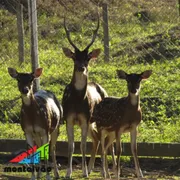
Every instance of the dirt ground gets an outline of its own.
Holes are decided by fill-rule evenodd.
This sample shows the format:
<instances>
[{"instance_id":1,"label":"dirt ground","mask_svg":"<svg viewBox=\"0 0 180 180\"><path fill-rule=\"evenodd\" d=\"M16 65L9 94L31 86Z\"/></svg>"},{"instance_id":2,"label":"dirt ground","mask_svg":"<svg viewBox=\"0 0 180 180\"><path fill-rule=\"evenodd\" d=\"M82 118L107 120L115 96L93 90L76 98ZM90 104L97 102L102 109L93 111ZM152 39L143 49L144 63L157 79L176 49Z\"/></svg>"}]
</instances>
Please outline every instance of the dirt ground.
<instances>
[{"instance_id":1,"label":"dirt ground","mask_svg":"<svg viewBox=\"0 0 180 180\"><path fill-rule=\"evenodd\" d=\"M151 158L139 158L140 164L144 177L143 179L154 180L180 180L180 159L171 159ZM121 164L121 179L123 180L130 179L134 179L132 180L138 179L135 177L134 164L133 159L128 160L130 161L122 161ZM4 168L7 162L7 161L6 157L4 160L1 156L0 159L0 180L25 180L29 179L27 173L25 174L11 174L3 173L3 166ZM73 172L72 179L83 179L82 177L81 164L81 158L79 157L74 157L73 160ZM92 179L96 180L101 179L101 159L96 157L95 168L92 174L90 174L89 178L83 178L86 179ZM57 161L60 166L59 165L60 173L62 178L60 179L66 179L62 177L64 177L66 172L67 162L67 158L62 157L58 157ZM114 175L112 169L112 164L109 165L110 172L112 179L114 179Z\"/></svg>"}]
</instances>

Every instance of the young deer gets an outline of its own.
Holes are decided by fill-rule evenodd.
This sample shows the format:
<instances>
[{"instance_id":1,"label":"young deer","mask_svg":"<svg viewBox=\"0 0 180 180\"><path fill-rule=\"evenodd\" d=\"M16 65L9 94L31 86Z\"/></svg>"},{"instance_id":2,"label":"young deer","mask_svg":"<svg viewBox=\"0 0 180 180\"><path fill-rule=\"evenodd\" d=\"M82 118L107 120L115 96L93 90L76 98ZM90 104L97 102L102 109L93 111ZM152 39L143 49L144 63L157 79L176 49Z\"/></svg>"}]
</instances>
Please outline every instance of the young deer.
<instances>
[{"instance_id":1,"label":"young deer","mask_svg":"<svg viewBox=\"0 0 180 180\"><path fill-rule=\"evenodd\" d=\"M74 151L74 124L79 125L81 129L81 141L82 163L82 169L84 177L88 177L88 172L90 172L94 164L96 152L100 141L97 131L95 128L95 124L90 124L89 120L91 116L95 105L99 103L103 98L107 96L107 94L103 88L99 85L93 82L88 83L88 64L91 59L97 58L100 53L100 49L96 49L89 53L88 52L89 48L93 43L96 37L99 26L99 18L97 27L94 31L93 37L89 45L82 51L81 51L75 46L70 37L70 33L66 26L65 19L64 20L64 26L69 43L73 46L75 52L73 52L67 48L63 48L63 52L67 57L72 59L74 63L74 69L72 78L70 83L65 88L62 102L64 113L64 118L66 121L66 125L68 140L68 165L66 177L71 177L72 171L72 155ZM87 134L91 137L93 143L93 147L91 155L91 158L89 162L88 170L87 171L86 159L85 154L86 156L86 146Z\"/></svg>"},{"instance_id":2,"label":"young deer","mask_svg":"<svg viewBox=\"0 0 180 180\"><path fill-rule=\"evenodd\" d=\"M43 146L42 145L50 142L49 146L50 148L50 152L52 157L54 169L54 174L57 179L59 177L57 165L56 160L55 148L57 139L59 134L59 124L62 117L62 108L59 103L54 94L48 91L41 90L33 94L33 80L39 77L42 73L42 68L38 68L32 73L20 73L16 71L16 70L12 68L8 68L8 71L11 77L16 79L18 83L18 88L21 94L22 101L21 114L21 126L23 131L24 131L27 143L32 147L35 145L38 147ZM35 175L33 171L32 174L31 179L35 180ZM46 179L50 179L49 173L47 171ZM40 176L40 170L37 175L38 179ZM48 165L48 162L46 162L46 169Z\"/></svg>"},{"instance_id":3,"label":"young deer","mask_svg":"<svg viewBox=\"0 0 180 180\"><path fill-rule=\"evenodd\" d=\"M102 165L103 177L106 178L108 174L108 169L107 164L105 160L105 157L108 146L112 143L115 138L116 144L117 161L116 172L115 172L117 179L119 179L120 171L120 164L121 146L121 142L120 140L122 133L130 132L131 140L131 150L134 158L135 164L136 173L138 178L143 177L143 175L140 168L139 163L137 156L137 143L136 145L137 127L141 120L142 114L140 106L140 98L139 94L140 90L140 81L149 78L153 71L149 70L145 71L140 74L128 74L121 70L117 70L118 78L127 80L128 92L128 96L122 98L108 97L103 99L99 104L95 106L94 111L92 117L90 121L92 122L96 122L98 131L101 137L102 155ZM111 132L111 142L109 141L105 146L105 137Z\"/></svg>"}]
</instances>

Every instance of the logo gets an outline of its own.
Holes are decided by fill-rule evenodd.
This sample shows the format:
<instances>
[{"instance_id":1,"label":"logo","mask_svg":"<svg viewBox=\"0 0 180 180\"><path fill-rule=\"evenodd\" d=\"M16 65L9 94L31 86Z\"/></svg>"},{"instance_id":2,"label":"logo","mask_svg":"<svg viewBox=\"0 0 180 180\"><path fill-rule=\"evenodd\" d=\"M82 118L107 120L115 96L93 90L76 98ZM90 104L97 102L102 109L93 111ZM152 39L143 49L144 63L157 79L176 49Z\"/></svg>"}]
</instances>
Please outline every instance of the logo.
<instances>
[{"instance_id":1,"label":"logo","mask_svg":"<svg viewBox=\"0 0 180 180\"><path fill-rule=\"evenodd\" d=\"M51 167L47 167L47 169L43 167L38 167L35 165L40 164L41 160L49 160L49 145L48 143L38 148L36 147L38 146L31 147L26 151L20 154L14 158L9 161L9 163L15 163L20 165L24 165L22 166L24 167L10 166L4 168L4 172L35 172L33 171L39 172L37 171L46 172L50 172L51 171ZM27 167L24 166L27 165L31 165Z\"/></svg>"},{"instance_id":2,"label":"logo","mask_svg":"<svg viewBox=\"0 0 180 180\"><path fill-rule=\"evenodd\" d=\"M31 148L25 152L22 153L11 160L9 162L13 163L24 164L39 164L40 162L40 160L48 160L49 158L49 144L47 144L49 143L45 144L39 148L37 150L37 146L35 146Z\"/></svg>"}]
</instances>

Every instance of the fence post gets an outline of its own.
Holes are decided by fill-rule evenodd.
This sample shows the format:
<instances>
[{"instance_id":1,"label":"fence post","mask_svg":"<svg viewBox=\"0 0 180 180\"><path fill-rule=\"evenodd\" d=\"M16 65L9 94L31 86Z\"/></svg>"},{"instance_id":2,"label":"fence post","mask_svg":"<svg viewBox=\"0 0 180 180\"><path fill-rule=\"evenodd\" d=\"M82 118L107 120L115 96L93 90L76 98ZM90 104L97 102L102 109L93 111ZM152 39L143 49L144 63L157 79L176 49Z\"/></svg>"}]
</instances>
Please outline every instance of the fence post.
<instances>
[{"instance_id":1,"label":"fence post","mask_svg":"<svg viewBox=\"0 0 180 180\"><path fill-rule=\"evenodd\" d=\"M30 32L31 36L31 59L32 67L32 71L36 71L34 70L39 67L38 54L38 39L37 22L37 13L36 4L36 0L29 0L29 1L28 5L31 6L27 9L30 11L29 15L30 13L30 29L29 27L31 34ZM37 79L35 79L34 84L34 90L33 88L34 92L35 92L39 90L40 82L39 78Z\"/></svg>"},{"instance_id":2,"label":"fence post","mask_svg":"<svg viewBox=\"0 0 180 180\"><path fill-rule=\"evenodd\" d=\"M17 17L17 21L18 37L18 42L19 58L19 63L22 64L20 63L24 62L24 32L23 17L23 5L18 1L16 6L17 14L16 13Z\"/></svg>"},{"instance_id":3,"label":"fence post","mask_svg":"<svg viewBox=\"0 0 180 180\"><path fill-rule=\"evenodd\" d=\"M109 36L108 21L108 7L107 3L103 3L102 8L103 14L102 12L103 16L103 26L104 42L104 58L105 62L109 62Z\"/></svg>"}]
</instances>

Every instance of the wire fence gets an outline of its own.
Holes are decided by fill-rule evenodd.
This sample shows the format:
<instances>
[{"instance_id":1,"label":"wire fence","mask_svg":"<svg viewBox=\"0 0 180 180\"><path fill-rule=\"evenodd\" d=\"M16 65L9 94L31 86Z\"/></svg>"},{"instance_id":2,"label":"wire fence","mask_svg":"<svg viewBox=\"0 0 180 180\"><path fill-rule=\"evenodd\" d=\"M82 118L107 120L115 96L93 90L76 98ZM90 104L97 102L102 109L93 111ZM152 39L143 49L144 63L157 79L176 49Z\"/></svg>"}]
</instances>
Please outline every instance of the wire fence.
<instances>
[{"instance_id":1,"label":"wire fence","mask_svg":"<svg viewBox=\"0 0 180 180\"><path fill-rule=\"evenodd\" d=\"M174 0L165 1L161 0L143 1L145 0L132 0L128 1L124 0L119 1L111 0L107 1L93 0L78 1L54 0L37 0L37 17L38 31L34 31L38 36L38 49L37 53L40 66L46 66L46 70L42 78L41 87L51 90L56 94L61 101L64 88L71 80L73 64L63 55L61 47L70 47L67 40L63 26L63 18L66 16L68 27L72 33L72 38L75 44L82 49L91 41L92 32L95 28L97 23L97 12L99 13L101 25L98 34L98 36L92 48L101 48L104 52L98 59L97 65L93 61L90 66L89 75L90 80L98 81L101 77L105 78L99 82L107 91L109 95L120 96L127 94L126 85L124 82L117 82L115 79L115 68L124 68L125 71L133 71L140 72L145 69L150 68L156 70L154 77L151 83L143 83L142 97L143 121L147 122L148 126L153 127L158 126L162 123L172 123L176 124L179 120L180 109L179 104L180 81L177 77L180 66L179 62L180 52L179 6L178 1ZM32 34L30 37L30 30L33 25L33 20L30 24L30 13L28 16L28 1L8 0L4 0L0 2L0 41L1 45L0 52L0 71L1 75L0 79L1 85L0 92L1 96L0 101L0 121L4 122L19 122L19 115L21 103L20 96L15 83L8 75L6 71L8 66L12 66L23 72L31 71L32 66ZM163 134L163 125L160 128ZM18 33L20 43L18 43ZM62 77L57 79L57 75ZM122 90L117 89L121 86ZM167 77L168 81L163 77ZM178 141L178 138L173 141ZM103 66L98 68L97 66Z\"/></svg>"}]
</instances>

